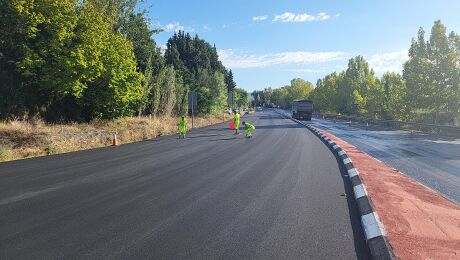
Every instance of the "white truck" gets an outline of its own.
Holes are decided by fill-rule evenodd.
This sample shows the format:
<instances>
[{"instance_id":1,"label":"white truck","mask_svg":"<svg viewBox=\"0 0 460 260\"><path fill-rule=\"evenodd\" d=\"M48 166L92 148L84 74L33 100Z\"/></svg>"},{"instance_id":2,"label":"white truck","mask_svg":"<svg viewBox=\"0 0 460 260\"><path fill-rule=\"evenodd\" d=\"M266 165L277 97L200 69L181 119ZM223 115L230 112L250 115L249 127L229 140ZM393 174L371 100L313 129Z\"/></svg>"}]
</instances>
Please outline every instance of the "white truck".
<instances>
[{"instance_id":1,"label":"white truck","mask_svg":"<svg viewBox=\"0 0 460 260\"><path fill-rule=\"evenodd\" d=\"M306 120L310 121L312 117L313 109L313 102L309 100L294 100L292 103L292 118L302 120Z\"/></svg>"}]
</instances>

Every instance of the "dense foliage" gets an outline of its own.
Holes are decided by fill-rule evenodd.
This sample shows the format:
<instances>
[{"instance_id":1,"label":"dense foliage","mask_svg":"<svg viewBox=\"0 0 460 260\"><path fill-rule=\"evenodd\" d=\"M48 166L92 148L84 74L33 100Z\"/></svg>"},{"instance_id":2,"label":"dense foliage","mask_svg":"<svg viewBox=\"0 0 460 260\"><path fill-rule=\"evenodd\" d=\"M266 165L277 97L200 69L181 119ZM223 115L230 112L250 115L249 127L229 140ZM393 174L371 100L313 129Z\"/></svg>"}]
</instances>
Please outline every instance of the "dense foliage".
<instances>
[{"instance_id":1,"label":"dense foliage","mask_svg":"<svg viewBox=\"0 0 460 260\"><path fill-rule=\"evenodd\" d=\"M280 106L286 108L290 107L293 100L298 99L306 99L314 88L313 84L300 78L295 79L291 80L291 84L283 87L274 89L270 88L267 88L262 91L253 91L252 95L254 99L253 102L255 106Z\"/></svg>"},{"instance_id":2,"label":"dense foliage","mask_svg":"<svg viewBox=\"0 0 460 260\"><path fill-rule=\"evenodd\" d=\"M317 88L311 93L311 98L315 103L316 109L321 112L365 115L373 118L414 120L426 122L452 124L459 118L460 100L460 36L453 32L447 35L446 28L440 21L436 21L432 27L430 40L425 41L425 32L420 27L417 39L413 39L408 55L409 59L405 62L402 75L392 72L385 73L380 79L376 77L365 60L361 56L350 60L347 70L338 74L333 73L318 81ZM358 104L358 109L354 108L351 104Z\"/></svg>"},{"instance_id":3,"label":"dense foliage","mask_svg":"<svg viewBox=\"0 0 460 260\"><path fill-rule=\"evenodd\" d=\"M215 113L222 110L226 104L226 96L229 89L226 80L228 74L233 77L225 68L219 60L216 48L198 37L199 36L192 37L189 33L179 32L171 37L167 44L167 49L165 53L165 60L168 65L172 65L176 70L179 77L181 77L186 88L192 91L196 91L198 95L198 111L202 113Z\"/></svg>"},{"instance_id":4,"label":"dense foliage","mask_svg":"<svg viewBox=\"0 0 460 260\"><path fill-rule=\"evenodd\" d=\"M425 32L420 28L416 39L413 39L408 55L409 59L405 62L402 74L391 72L384 73L381 78L377 77L372 69L362 56L358 56L349 60L347 69L338 73L334 72L317 81L316 87L310 92L305 86L302 94L293 94L292 85L276 89L269 88L262 91L253 92L254 102L258 105L279 105L287 108L293 99L306 97L314 101L315 111L323 113L344 114L358 115L381 119L414 120L424 122L460 125L460 36L454 32L446 34L446 28L440 21L436 21L433 26L429 40L425 41Z\"/></svg>"},{"instance_id":5,"label":"dense foliage","mask_svg":"<svg viewBox=\"0 0 460 260\"><path fill-rule=\"evenodd\" d=\"M235 86L232 73L226 69L218 59L216 49L203 40L181 32L170 39L164 56L153 39L153 35L160 30L151 28L143 13L136 12L137 0L62 0L58 1L36 0L31 1L13 0L0 0L0 54L0 118L17 117L24 118L41 116L50 121L89 120L96 118L114 118L139 114L170 115L187 113L187 94L190 90L199 92L199 113L219 113L226 103L227 90L232 90Z\"/></svg>"}]
</instances>

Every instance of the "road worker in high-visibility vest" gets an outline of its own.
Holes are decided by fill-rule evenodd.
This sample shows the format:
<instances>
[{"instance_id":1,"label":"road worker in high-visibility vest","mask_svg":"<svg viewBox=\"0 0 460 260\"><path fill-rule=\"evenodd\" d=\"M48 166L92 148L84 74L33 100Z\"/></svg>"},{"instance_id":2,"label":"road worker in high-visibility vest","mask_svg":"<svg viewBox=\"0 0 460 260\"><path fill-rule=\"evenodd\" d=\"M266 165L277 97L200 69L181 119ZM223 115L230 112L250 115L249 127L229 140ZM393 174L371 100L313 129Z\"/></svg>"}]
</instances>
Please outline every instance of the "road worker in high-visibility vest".
<instances>
[{"instance_id":1,"label":"road worker in high-visibility vest","mask_svg":"<svg viewBox=\"0 0 460 260\"><path fill-rule=\"evenodd\" d=\"M185 116L183 116L179 118L178 123L179 135L179 139L182 138L184 138L185 140L186 130L187 120Z\"/></svg>"},{"instance_id":2,"label":"road worker in high-visibility vest","mask_svg":"<svg viewBox=\"0 0 460 260\"><path fill-rule=\"evenodd\" d=\"M244 121L243 122L244 127L245 125L246 131L245 129L246 133L246 137L248 138L252 138L252 132L256 129L254 125L251 124Z\"/></svg>"},{"instance_id":3,"label":"road worker in high-visibility vest","mask_svg":"<svg viewBox=\"0 0 460 260\"><path fill-rule=\"evenodd\" d=\"M240 124L240 115L238 111L235 111L234 115L234 119L235 135L239 134L238 133L238 132Z\"/></svg>"}]
</instances>

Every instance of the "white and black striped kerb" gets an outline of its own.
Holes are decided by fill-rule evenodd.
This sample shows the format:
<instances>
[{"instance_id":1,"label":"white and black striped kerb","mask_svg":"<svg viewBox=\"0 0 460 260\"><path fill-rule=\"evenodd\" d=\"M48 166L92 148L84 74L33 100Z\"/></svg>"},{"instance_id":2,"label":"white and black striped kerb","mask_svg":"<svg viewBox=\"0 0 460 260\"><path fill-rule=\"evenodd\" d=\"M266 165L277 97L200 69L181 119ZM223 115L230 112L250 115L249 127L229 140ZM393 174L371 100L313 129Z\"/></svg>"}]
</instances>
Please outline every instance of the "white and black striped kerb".
<instances>
[{"instance_id":1,"label":"white and black striped kerb","mask_svg":"<svg viewBox=\"0 0 460 260\"><path fill-rule=\"evenodd\" d=\"M316 135L333 150L343 164L353 187L354 197L357 203L359 212L361 217L361 223L364 230L365 237L372 257L372 259L394 259L394 255L387 241L383 226L369 198L366 187L362 181L358 170L353 165L352 161L341 147L332 140L310 125L291 118L294 121L305 126Z\"/></svg>"},{"instance_id":2,"label":"white and black striped kerb","mask_svg":"<svg viewBox=\"0 0 460 260\"><path fill-rule=\"evenodd\" d=\"M346 169L353 188L355 200L356 200L361 217L361 223L364 230L365 237L369 247L373 259L395 259L385 236L384 228L369 198L366 187L362 181L358 171L354 166L351 159L342 148L328 137L309 125L301 123L304 125L323 140L336 154Z\"/></svg>"}]
</instances>

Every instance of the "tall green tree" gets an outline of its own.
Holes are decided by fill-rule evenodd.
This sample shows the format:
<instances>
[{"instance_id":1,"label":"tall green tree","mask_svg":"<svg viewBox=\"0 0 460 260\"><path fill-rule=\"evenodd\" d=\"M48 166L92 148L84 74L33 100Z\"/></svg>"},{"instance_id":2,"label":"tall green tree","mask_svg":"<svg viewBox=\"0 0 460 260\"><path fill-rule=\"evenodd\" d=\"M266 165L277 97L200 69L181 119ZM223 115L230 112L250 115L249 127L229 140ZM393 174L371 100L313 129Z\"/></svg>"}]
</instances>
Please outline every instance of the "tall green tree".
<instances>
[{"instance_id":1,"label":"tall green tree","mask_svg":"<svg viewBox=\"0 0 460 260\"><path fill-rule=\"evenodd\" d=\"M154 85L154 82L160 71L164 65L164 59L159 48L157 47L153 37L154 33L159 31L156 29L151 29L148 22L144 16L144 13L132 13L127 15L126 15L120 24L120 31L128 40L132 42L136 59L138 70L140 72L144 75L144 81L142 82L143 94L143 98L138 109L138 115L148 112L149 97Z\"/></svg>"},{"instance_id":2,"label":"tall green tree","mask_svg":"<svg viewBox=\"0 0 460 260\"><path fill-rule=\"evenodd\" d=\"M413 39L409 51L409 60L404 64L403 77L406 82L408 94L408 98L407 101L412 114L418 109L426 109L430 104L430 96L431 94L429 88L430 83L428 71L429 65L430 67L428 56L427 45L425 39L425 33L423 28L419 28L417 39Z\"/></svg>"},{"instance_id":3,"label":"tall green tree","mask_svg":"<svg viewBox=\"0 0 460 260\"><path fill-rule=\"evenodd\" d=\"M219 60L216 48L197 36L193 37L188 33L180 31L176 33L168 40L165 55L165 60L166 64L172 65L182 79L184 84L189 90L198 92L198 112L203 114L214 113L220 113L223 109L225 105L228 88L227 82L229 80L226 69Z\"/></svg>"},{"instance_id":4,"label":"tall green tree","mask_svg":"<svg viewBox=\"0 0 460 260\"><path fill-rule=\"evenodd\" d=\"M460 124L460 35L459 35L452 31L449 35L449 43L451 51L451 55L453 55L456 63L456 69L452 72L452 94L448 99L448 107L451 112L454 113L458 124Z\"/></svg>"},{"instance_id":5,"label":"tall green tree","mask_svg":"<svg viewBox=\"0 0 460 260\"><path fill-rule=\"evenodd\" d=\"M277 88L273 90L272 101L275 105L280 106L284 108L288 108L291 106L289 100L289 86L283 86L285 87Z\"/></svg>"},{"instance_id":6,"label":"tall green tree","mask_svg":"<svg viewBox=\"0 0 460 260\"><path fill-rule=\"evenodd\" d=\"M78 50L77 57L82 57L81 53L91 53L89 57L84 57L77 63L78 67L81 72L89 72L89 78L82 81L81 89L88 89L81 94L82 98L77 101L84 107L86 119L90 119L95 117L106 118L113 118L131 115L138 110L139 106L142 101L143 94L142 85L143 75L137 71L137 66L132 43L121 34L112 30L112 21L100 15L100 9L95 5L89 3L84 5L80 12L80 24L78 36L82 42L89 43ZM90 70L86 68L90 67L94 68ZM77 99L81 95L77 93Z\"/></svg>"},{"instance_id":7,"label":"tall green tree","mask_svg":"<svg viewBox=\"0 0 460 260\"><path fill-rule=\"evenodd\" d=\"M281 106L285 108L290 107L293 100L298 99L306 99L309 95L309 94L313 89L313 85L309 82L299 78L296 78L290 81L292 83L281 88L272 89L271 87L266 88L262 91L254 91L252 95L253 95L254 99L254 104L258 106Z\"/></svg>"},{"instance_id":8,"label":"tall green tree","mask_svg":"<svg viewBox=\"0 0 460 260\"><path fill-rule=\"evenodd\" d=\"M348 67L343 78L338 85L338 96L340 97L337 101L338 112L343 113L353 113L366 114L374 116L380 112L376 110L382 103L382 90L379 84L379 81L374 72L362 56L358 56L349 60ZM358 111L355 111L353 105L358 104Z\"/></svg>"},{"instance_id":9,"label":"tall green tree","mask_svg":"<svg viewBox=\"0 0 460 260\"><path fill-rule=\"evenodd\" d=\"M306 99L308 95L313 89L314 88L313 84L309 82L299 78L294 78L296 79L291 80L291 84L288 89L288 94L291 101L295 99Z\"/></svg>"},{"instance_id":10,"label":"tall green tree","mask_svg":"<svg viewBox=\"0 0 460 260\"><path fill-rule=\"evenodd\" d=\"M239 101L242 107L245 107L249 105L248 93L246 90L239 88L235 88L233 89L235 97L235 101L237 102Z\"/></svg>"},{"instance_id":11,"label":"tall green tree","mask_svg":"<svg viewBox=\"0 0 460 260\"><path fill-rule=\"evenodd\" d=\"M175 71L176 75L176 106L174 112L178 115L185 115L187 114L188 106L188 86L184 84L184 82L182 78L177 71Z\"/></svg>"},{"instance_id":12,"label":"tall green tree","mask_svg":"<svg viewBox=\"0 0 460 260\"><path fill-rule=\"evenodd\" d=\"M46 110L53 101L62 97L68 93L78 92L79 78L74 77L75 67L71 57L73 49L72 42L78 17L74 11L76 6L73 0L56 1L10 1L3 6L8 16L1 16L3 28L14 28L15 30L1 37L12 37L6 41L6 48L15 46L16 50L10 49L2 49L3 57L8 65L21 75L17 78L26 97L27 107L31 116L35 115ZM12 55L9 53L17 53Z\"/></svg>"},{"instance_id":13,"label":"tall green tree","mask_svg":"<svg viewBox=\"0 0 460 260\"><path fill-rule=\"evenodd\" d=\"M227 87L228 92L229 92L235 89L236 88L236 84L233 77L233 73L232 70L229 70L226 74L225 83L226 81Z\"/></svg>"},{"instance_id":14,"label":"tall green tree","mask_svg":"<svg viewBox=\"0 0 460 260\"><path fill-rule=\"evenodd\" d=\"M384 91L384 111L383 118L388 119L392 119L403 120L408 119L408 111L407 94L407 90L406 85L401 75L397 73L393 72L387 72L382 76L381 83L383 87Z\"/></svg>"},{"instance_id":15,"label":"tall green tree","mask_svg":"<svg viewBox=\"0 0 460 260\"><path fill-rule=\"evenodd\" d=\"M150 104L150 109L149 113L156 115L163 115L170 116L174 111L178 112L177 101L179 101L182 105L183 101L184 103L182 95L177 94L183 91L182 79L178 77L177 73L171 65L166 65L160 72L154 83L150 96L151 103Z\"/></svg>"},{"instance_id":16,"label":"tall green tree","mask_svg":"<svg viewBox=\"0 0 460 260\"><path fill-rule=\"evenodd\" d=\"M327 75L322 79L318 80L316 87L308 97L313 101L315 110L324 113L335 113L338 111L337 106L337 101L339 97L338 94L338 84L342 81L344 76L344 72L339 74L335 72L334 73Z\"/></svg>"},{"instance_id":17,"label":"tall green tree","mask_svg":"<svg viewBox=\"0 0 460 260\"><path fill-rule=\"evenodd\" d=\"M251 95L252 95L253 99L253 106L263 106L265 103L264 95L264 91L260 91L256 90L254 91L253 91Z\"/></svg>"},{"instance_id":18,"label":"tall green tree","mask_svg":"<svg viewBox=\"0 0 460 260\"><path fill-rule=\"evenodd\" d=\"M403 76L407 86L409 107L413 115L420 114L431 114L432 122L439 123L440 112L447 113L457 110L458 104L453 97L455 97L458 89L458 68L457 51L455 47L455 33L451 33L452 37L448 37L446 28L440 21L436 21L432 27L430 39L426 43L424 37L425 33L422 27L419 30L417 40L413 39L409 53L409 59L404 65L404 69Z\"/></svg>"},{"instance_id":19,"label":"tall green tree","mask_svg":"<svg viewBox=\"0 0 460 260\"><path fill-rule=\"evenodd\" d=\"M435 113L434 123L438 123L440 119L438 119L440 111L448 111L448 105L449 97L454 96L454 86L456 78L456 63L455 50L450 49L446 28L438 19L434 24L431 30L431 34L428 49L428 58L431 62L428 70L429 75Z\"/></svg>"},{"instance_id":20,"label":"tall green tree","mask_svg":"<svg viewBox=\"0 0 460 260\"><path fill-rule=\"evenodd\" d=\"M32 36L36 28L38 21L29 19L28 16L23 14L19 9L31 9L31 3L21 3L17 1L4 0L0 0L0 25L2 29L0 32L0 95L0 118L6 118L10 116L19 116L23 117L27 115L30 104L34 104L38 103L35 97L38 93L32 88L23 84L23 76L17 68L16 64L24 55L24 50L22 46L27 39Z\"/></svg>"},{"instance_id":21,"label":"tall green tree","mask_svg":"<svg viewBox=\"0 0 460 260\"><path fill-rule=\"evenodd\" d=\"M111 20L101 14L101 10L90 1L78 3L72 0L54 1L15 1L8 2L7 8L8 12L15 19L2 19L2 23L15 25L18 21L22 23L22 28L15 32L16 45L18 54L7 61L21 76L17 78L26 96L28 113L32 116L40 114L51 120L72 119L89 119L95 116L109 118L132 114L132 108L139 100L141 74L136 71L136 63L133 53L132 44L117 32L113 32ZM61 114L69 106L75 106L78 115ZM88 96L93 96L89 102Z\"/></svg>"}]
</instances>

